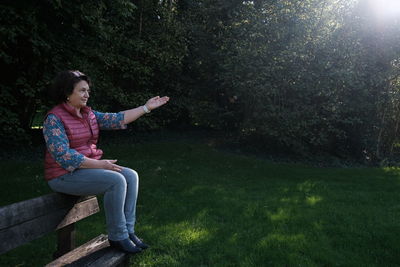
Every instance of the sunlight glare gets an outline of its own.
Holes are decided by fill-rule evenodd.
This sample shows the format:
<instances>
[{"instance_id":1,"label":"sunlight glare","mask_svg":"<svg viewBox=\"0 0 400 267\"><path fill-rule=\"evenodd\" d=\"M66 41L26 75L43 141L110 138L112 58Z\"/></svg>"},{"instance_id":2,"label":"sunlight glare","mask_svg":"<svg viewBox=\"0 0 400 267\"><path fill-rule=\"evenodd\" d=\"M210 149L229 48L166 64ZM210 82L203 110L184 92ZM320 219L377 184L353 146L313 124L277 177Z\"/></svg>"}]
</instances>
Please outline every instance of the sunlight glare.
<instances>
[{"instance_id":1,"label":"sunlight glare","mask_svg":"<svg viewBox=\"0 0 400 267\"><path fill-rule=\"evenodd\" d=\"M400 0L369 0L369 4L371 9L375 14L377 17L384 18L394 17L399 18L400 16Z\"/></svg>"}]
</instances>

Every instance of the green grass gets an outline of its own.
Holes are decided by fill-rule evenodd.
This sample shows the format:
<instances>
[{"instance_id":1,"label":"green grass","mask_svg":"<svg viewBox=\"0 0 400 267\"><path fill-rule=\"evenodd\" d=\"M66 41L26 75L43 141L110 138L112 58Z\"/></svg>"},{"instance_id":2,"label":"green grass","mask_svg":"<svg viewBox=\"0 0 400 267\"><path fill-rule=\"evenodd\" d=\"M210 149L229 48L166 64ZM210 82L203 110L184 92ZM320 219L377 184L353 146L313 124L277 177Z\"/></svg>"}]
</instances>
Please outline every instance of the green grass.
<instances>
[{"instance_id":1,"label":"green grass","mask_svg":"<svg viewBox=\"0 0 400 267\"><path fill-rule=\"evenodd\" d=\"M119 164L136 169L140 176L140 192L137 210L137 233L151 245L150 249L131 258L131 266L400 266L400 243L398 237L400 230L400 170L388 168L318 168L295 164L278 164L248 156L242 156L219 151L203 144L190 142L166 141L157 143L102 145L107 157L119 159ZM42 159L32 160L4 161L0 163L0 171L3 177L0 182L1 205L41 195L50 191L42 179ZM0 256L0 266L41 266L50 260L55 243L53 234L21 248ZM100 213L78 224L77 239L80 243L105 232L104 214Z\"/></svg>"}]
</instances>

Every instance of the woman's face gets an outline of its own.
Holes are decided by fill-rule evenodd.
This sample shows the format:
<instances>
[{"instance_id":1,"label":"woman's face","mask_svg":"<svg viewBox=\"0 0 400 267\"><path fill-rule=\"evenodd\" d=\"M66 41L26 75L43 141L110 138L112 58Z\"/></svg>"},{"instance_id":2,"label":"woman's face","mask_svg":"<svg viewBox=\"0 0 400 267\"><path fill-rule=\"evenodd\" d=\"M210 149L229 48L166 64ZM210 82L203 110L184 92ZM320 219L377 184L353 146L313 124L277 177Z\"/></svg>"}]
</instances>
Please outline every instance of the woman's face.
<instances>
[{"instance_id":1,"label":"woman's face","mask_svg":"<svg viewBox=\"0 0 400 267\"><path fill-rule=\"evenodd\" d=\"M89 86L87 82L83 80L82 80L76 84L72 93L68 98L67 102L74 107L79 109L85 106L86 106L89 96L90 90Z\"/></svg>"}]
</instances>

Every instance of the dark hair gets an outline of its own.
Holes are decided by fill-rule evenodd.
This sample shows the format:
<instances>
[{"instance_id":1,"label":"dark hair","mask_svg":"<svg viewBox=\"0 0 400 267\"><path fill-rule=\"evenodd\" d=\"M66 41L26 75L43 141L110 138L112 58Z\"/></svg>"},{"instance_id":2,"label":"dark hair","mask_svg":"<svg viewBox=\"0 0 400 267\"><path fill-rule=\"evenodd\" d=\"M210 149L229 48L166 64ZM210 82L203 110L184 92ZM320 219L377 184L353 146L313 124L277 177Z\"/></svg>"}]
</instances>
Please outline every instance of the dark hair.
<instances>
[{"instance_id":1,"label":"dark hair","mask_svg":"<svg viewBox=\"0 0 400 267\"><path fill-rule=\"evenodd\" d=\"M53 101L57 104L59 104L66 101L68 96L72 94L73 91L76 84L83 80L87 82L91 86L90 78L88 76L77 70L73 71L69 70L67 71L63 71L58 73L49 89L48 95L51 101Z\"/></svg>"}]
</instances>

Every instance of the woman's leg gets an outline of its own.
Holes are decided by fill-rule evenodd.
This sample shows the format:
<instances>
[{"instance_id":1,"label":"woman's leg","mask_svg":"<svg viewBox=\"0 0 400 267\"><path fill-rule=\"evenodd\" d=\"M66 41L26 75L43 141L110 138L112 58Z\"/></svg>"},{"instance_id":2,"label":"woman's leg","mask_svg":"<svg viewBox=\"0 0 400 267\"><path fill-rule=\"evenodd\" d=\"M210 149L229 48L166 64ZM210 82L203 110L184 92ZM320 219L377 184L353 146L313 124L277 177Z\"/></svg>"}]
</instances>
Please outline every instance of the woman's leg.
<instances>
[{"instance_id":1,"label":"woman's leg","mask_svg":"<svg viewBox=\"0 0 400 267\"><path fill-rule=\"evenodd\" d=\"M126 226L129 233L134 233L134 229L136 217L136 206L138 193L139 181L138 173L135 171L129 168L123 168L121 172L121 174L125 177L127 185L127 189L125 201L125 206L124 210L126 221Z\"/></svg>"},{"instance_id":2,"label":"woman's leg","mask_svg":"<svg viewBox=\"0 0 400 267\"><path fill-rule=\"evenodd\" d=\"M104 193L104 203L109 239L114 241L127 239L128 237L127 221L125 215L125 209L128 209L129 214L135 213L135 208L132 208L132 203L136 204L137 193L133 196L129 196L129 206L126 206L127 189L131 195L137 192L137 185L135 189L131 188L127 186L128 180L122 173L103 169L79 169L71 173L69 173L49 181L49 185L54 191L74 195L91 195ZM129 183L134 184L134 178L129 178ZM124 169L123 173L128 172Z\"/></svg>"}]
</instances>

